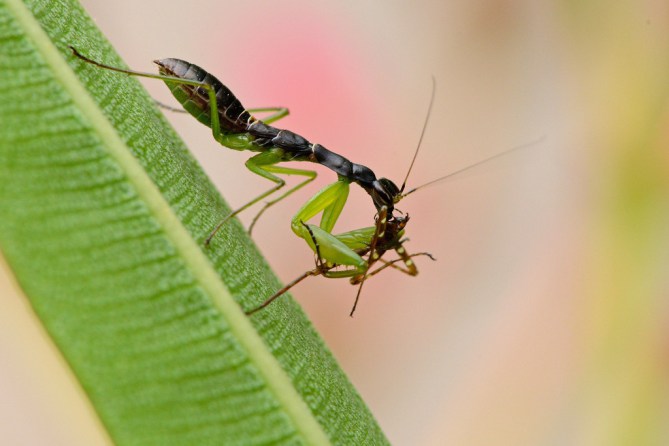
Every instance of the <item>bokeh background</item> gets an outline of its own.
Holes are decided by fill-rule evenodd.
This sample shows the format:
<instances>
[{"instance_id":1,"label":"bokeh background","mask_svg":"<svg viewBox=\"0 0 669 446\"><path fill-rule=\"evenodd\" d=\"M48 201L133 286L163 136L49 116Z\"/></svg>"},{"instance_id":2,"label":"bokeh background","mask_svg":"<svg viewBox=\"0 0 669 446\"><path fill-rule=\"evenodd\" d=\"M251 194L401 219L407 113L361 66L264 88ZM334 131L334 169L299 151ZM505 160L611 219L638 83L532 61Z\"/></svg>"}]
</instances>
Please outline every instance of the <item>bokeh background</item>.
<instances>
[{"instance_id":1,"label":"bokeh background","mask_svg":"<svg viewBox=\"0 0 669 446\"><path fill-rule=\"evenodd\" d=\"M436 103L409 186L416 186L501 151L543 137L534 147L451 181L419 191L400 204L410 216L408 251L430 251L439 261L417 260L421 274L415 278L389 271L367 282L355 319L347 316L356 293L346 280L312 279L293 290L393 444L402 445L631 445L669 445L669 149L669 3L663 0L579 1L496 0L321 2L294 0L281 2L84 0L83 4L131 68L152 72L155 58L179 57L201 65L227 83L247 107L287 105L292 115L277 123L401 183L423 126L433 75L437 81ZM58 373L59 358L49 366L34 352L48 344L19 297L14 296L0 314L0 394L0 444L100 444L85 401L65 406L67 374ZM187 115L167 115L232 206L237 207L269 186L242 166L248 155L218 147L207 130ZM258 224L253 238L285 283L313 265L313 255L289 229L290 218L303 202L335 177L323 168L317 182L269 211ZM371 224L374 212L368 196L355 186L337 229L342 231ZM170 94L161 83L143 82L156 99L171 104ZM12 278L1 278L2 294L12 295ZM240 216L247 225L252 211Z\"/></svg>"}]
</instances>

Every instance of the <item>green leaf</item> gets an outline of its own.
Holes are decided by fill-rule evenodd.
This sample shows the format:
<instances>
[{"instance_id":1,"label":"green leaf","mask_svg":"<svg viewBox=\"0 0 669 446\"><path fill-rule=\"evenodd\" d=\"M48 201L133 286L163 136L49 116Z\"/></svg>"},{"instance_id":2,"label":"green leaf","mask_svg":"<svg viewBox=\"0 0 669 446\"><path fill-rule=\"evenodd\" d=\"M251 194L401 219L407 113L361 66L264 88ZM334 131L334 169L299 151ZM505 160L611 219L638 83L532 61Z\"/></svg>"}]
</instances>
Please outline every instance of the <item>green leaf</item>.
<instances>
[{"instance_id":1,"label":"green leaf","mask_svg":"<svg viewBox=\"0 0 669 446\"><path fill-rule=\"evenodd\" d=\"M73 57L67 46L73 45L92 58L114 65L123 65L80 6L71 0L0 1L0 247L23 291L80 382L116 444L387 444L376 422L296 304L286 296L252 318L246 317L241 308L252 308L280 286L238 223L228 224L210 249L203 249L202 241L219 217L229 211L209 181L135 79L92 67Z\"/></svg>"}]
</instances>

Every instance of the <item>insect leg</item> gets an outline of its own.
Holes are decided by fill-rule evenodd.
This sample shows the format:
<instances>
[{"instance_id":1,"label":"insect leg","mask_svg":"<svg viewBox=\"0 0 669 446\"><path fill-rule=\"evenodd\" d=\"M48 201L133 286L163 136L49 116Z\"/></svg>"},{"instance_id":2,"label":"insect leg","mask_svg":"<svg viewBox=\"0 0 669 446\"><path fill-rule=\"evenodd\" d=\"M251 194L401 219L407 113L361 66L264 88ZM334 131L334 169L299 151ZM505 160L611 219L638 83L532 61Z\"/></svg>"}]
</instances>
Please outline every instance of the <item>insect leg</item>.
<instances>
[{"instance_id":1,"label":"insect leg","mask_svg":"<svg viewBox=\"0 0 669 446\"><path fill-rule=\"evenodd\" d=\"M207 91L209 99L211 118L211 127L214 138L221 143L221 134L220 125L216 95L214 89L211 85L202 82L189 80L173 76L169 76L160 74L155 74L120 68L98 62L83 55L74 47L70 45L69 46L75 56L83 61L101 68L133 76L162 80L168 84L175 84L188 85L202 88ZM235 149L237 147L229 147Z\"/></svg>"},{"instance_id":2,"label":"insect leg","mask_svg":"<svg viewBox=\"0 0 669 446\"><path fill-rule=\"evenodd\" d=\"M418 274L417 268L411 257L406 251L404 247L401 245L394 249L398 255L403 262L406 267L406 271L405 271L408 275L415 276Z\"/></svg>"},{"instance_id":3,"label":"insect leg","mask_svg":"<svg viewBox=\"0 0 669 446\"><path fill-rule=\"evenodd\" d=\"M162 108L171 112L188 114L188 111L182 108L173 107L171 106L154 99L153 101L158 107Z\"/></svg>"},{"instance_id":4,"label":"insect leg","mask_svg":"<svg viewBox=\"0 0 669 446\"><path fill-rule=\"evenodd\" d=\"M411 267L404 268L401 266L395 264L401 262L402 262L406 265L410 258L413 258L419 256L428 256L431 260L436 261L436 259L429 253L425 252L421 252L408 255L407 258L402 258L396 259L390 262L382 260L380 261L385 264L384 266L379 268L380 269L388 267L388 266L401 272L409 275L414 276L418 274L418 271L416 267L411 268ZM369 274L371 275L376 274L377 271Z\"/></svg>"},{"instance_id":5,"label":"insect leg","mask_svg":"<svg viewBox=\"0 0 669 446\"><path fill-rule=\"evenodd\" d=\"M293 218L291 223L293 231L300 237L307 239L307 234L302 233L303 228L300 222L306 222L321 212L324 212L321 219L320 228L325 231L331 233L347 200L349 191L349 180L340 178L338 181L327 186L322 189L306 202Z\"/></svg>"},{"instance_id":6,"label":"insect leg","mask_svg":"<svg viewBox=\"0 0 669 446\"><path fill-rule=\"evenodd\" d=\"M262 309L266 307L279 297L284 294L293 287L308 277L313 276L320 274L321 269L317 268L316 269L308 271L304 273L294 280L289 283L281 289L267 299L259 306L245 312L247 315L251 315Z\"/></svg>"},{"instance_id":7,"label":"insect leg","mask_svg":"<svg viewBox=\"0 0 669 446\"><path fill-rule=\"evenodd\" d=\"M247 160L246 167L254 173L268 179L277 185L268 190L229 214L219 223L209 235L205 241L205 245L209 245L211 240L221 227L230 219L249 207L285 186L285 181L273 173L301 175L310 177L305 181L292 189L286 194L290 194L315 178L316 173L311 171L275 166L274 164L282 161L282 155L280 151L276 150L271 150L258 154Z\"/></svg>"},{"instance_id":8,"label":"insect leg","mask_svg":"<svg viewBox=\"0 0 669 446\"><path fill-rule=\"evenodd\" d=\"M340 180L325 187L310 199L298 212L291 221L291 228L295 234L304 239L308 243L312 250L316 251L316 241L318 244L321 257L326 264L350 266L355 272L348 272L340 271L324 274L330 277L350 277L356 274L360 274L367 269L367 263L350 247L331 233L345 203L349 193L349 183L346 178ZM310 225L304 226L304 222L308 221L322 211L322 216L320 226ZM340 276L343 272L347 276Z\"/></svg>"},{"instance_id":9,"label":"insect leg","mask_svg":"<svg viewBox=\"0 0 669 446\"><path fill-rule=\"evenodd\" d=\"M346 277L350 277L361 274L358 268L342 271L330 271L330 267L325 263L321 255L319 242L314 232L318 227L301 222L302 225L308 233L314 245L317 258L316 263L316 268L308 271L304 273L279 290L274 294L265 300L262 304L255 308L245 312L248 316L266 307L279 297L284 294L293 287L308 277L312 276L323 275L330 278Z\"/></svg>"},{"instance_id":10,"label":"insect leg","mask_svg":"<svg viewBox=\"0 0 669 446\"><path fill-rule=\"evenodd\" d=\"M399 258L391 261L386 261L382 259L378 260L384 265L373 271L367 274L365 280L375 275L385 269L390 267L406 274L414 276L417 274L417 269L415 275L408 269L403 268L395 264L402 262L406 262L406 260L402 258ZM432 261L437 260L429 253L425 252L421 252L407 256L411 258L419 256L428 256ZM355 277L351 279L351 284L358 284L362 277Z\"/></svg>"},{"instance_id":11,"label":"insect leg","mask_svg":"<svg viewBox=\"0 0 669 446\"><path fill-rule=\"evenodd\" d=\"M269 124L283 118L289 114L289 109L284 107L264 107L260 108L247 109L246 111L252 114L270 112L274 112L274 113L261 120L265 123ZM159 107L167 110L171 112L189 114L189 112L182 108L173 107L154 99L154 103Z\"/></svg>"},{"instance_id":12,"label":"insect leg","mask_svg":"<svg viewBox=\"0 0 669 446\"><path fill-rule=\"evenodd\" d=\"M265 124L270 124L279 120L285 117L289 114L289 109L284 107L265 107L261 108L246 109L251 114L259 113L272 112L274 113L262 119Z\"/></svg>"},{"instance_id":13,"label":"insect leg","mask_svg":"<svg viewBox=\"0 0 669 446\"><path fill-rule=\"evenodd\" d=\"M277 198L267 202L265 204L253 219L248 229L248 233L251 234L254 227L257 221L264 212L270 207L292 194L314 180L317 176L317 172L308 170L289 168L278 166L268 166L264 169L270 172L288 175L299 175L308 177L308 178L287 191Z\"/></svg>"}]
</instances>

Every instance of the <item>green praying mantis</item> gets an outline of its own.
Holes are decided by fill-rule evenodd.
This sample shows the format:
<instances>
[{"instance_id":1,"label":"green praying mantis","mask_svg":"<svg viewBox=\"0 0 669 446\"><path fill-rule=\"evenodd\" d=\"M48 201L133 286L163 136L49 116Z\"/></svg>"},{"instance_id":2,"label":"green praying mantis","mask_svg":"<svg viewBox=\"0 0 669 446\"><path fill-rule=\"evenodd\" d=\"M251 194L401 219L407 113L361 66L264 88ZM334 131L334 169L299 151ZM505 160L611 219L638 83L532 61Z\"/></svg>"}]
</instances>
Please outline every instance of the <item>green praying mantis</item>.
<instances>
[{"instance_id":1,"label":"green praying mantis","mask_svg":"<svg viewBox=\"0 0 669 446\"><path fill-rule=\"evenodd\" d=\"M154 61L158 66L159 75L110 66L88 58L70 45L74 55L83 61L103 69L140 77L162 80L186 112L211 129L213 138L223 146L239 151L249 151L257 153L246 161L245 165L252 172L274 183L272 187L229 214L214 228L205 240L207 246L219 229L233 217L262 200L280 191L287 183L278 175L294 175L304 177L303 181L265 203L253 219L249 229L250 233L262 214L269 208L313 181L317 175L316 171L280 166L283 162L300 161L320 164L337 173L337 181L328 185L314 195L300 208L291 221L291 228L296 235L305 240L316 255L316 267L306 272L246 314L252 314L268 305L306 277L320 275L330 278L350 278L351 283L360 284L350 316L355 312L362 288L366 279L389 267L413 276L419 274L412 257L425 256L435 260L428 252L408 254L403 246L405 230L409 217L395 210L395 205L403 198L419 189L452 176L506 154L522 146L498 154L405 192L406 183L417 156L428 121L426 117L416 151L401 187L386 178L378 178L370 168L350 161L342 156L289 130L276 128L270 124L288 115L288 109L279 107L246 109L231 91L216 78L198 66L180 59L169 58ZM375 225L334 235L333 231L348 198L351 183L356 183L370 195L377 212ZM391 262L381 258L387 251L395 251L399 257ZM251 113L266 112L272 114L262 120L255 118ZM321 218L318 225L307 223L319 214ZM428 117L434 100L434 78ZM378 263L382 263L376 270L371 268Z\"/></svg>"}]
</instances>

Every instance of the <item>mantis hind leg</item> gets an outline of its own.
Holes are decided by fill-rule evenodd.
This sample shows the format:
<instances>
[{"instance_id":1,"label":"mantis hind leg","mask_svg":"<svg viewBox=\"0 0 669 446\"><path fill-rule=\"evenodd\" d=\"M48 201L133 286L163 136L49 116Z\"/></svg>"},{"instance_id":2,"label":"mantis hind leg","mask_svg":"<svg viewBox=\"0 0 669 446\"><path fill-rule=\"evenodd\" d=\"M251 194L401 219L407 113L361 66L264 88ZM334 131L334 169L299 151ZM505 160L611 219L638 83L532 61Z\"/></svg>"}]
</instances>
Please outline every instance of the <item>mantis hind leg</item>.
<instances>
[{"instance_id":1,"label":"mantis hind leg","mask_svg":"<svg viewBox=\"0 0 669 446\"><path fill-rule=\"evenodd\" d=\"M217 97L213 86L204 82L186 79L178 77L137 71L116 67L98 62L83 55L75 48L75 47L69 46L75 56L87 63L91 64L100 68L133 76L160 80L166 83L168 87L174 93L171 85L185 85L197 87L207 93L208 99L210 119L206 124L211 128L213 137L216 141L225 146L234 150L247 150L251 148L251 142L246 134L237 134L226 132L222 133L220 123ZM276 120L288 114L287 109L275 108L267 108L266 111L277 111L270 119ZM162 107L174 110L174 108L158 103ZM181 106L185 106L184 102Z\"/></svg>"},{"instance_id":2,"label":"mantis hind leg","mask_svg":"<svg viewBox=\"0 0 669 446\"><path fill-rule=\"evenodd\" d=\"M169 84L169 83L194 86L204 89L207 92L209 100L211 117L211 127L214 138L218 141L221 133L216 96L213 86L202 82L185 79L173 76L143 72L116 67L98 62L83 55L74 47L70 45L69 46L75 56L83 61L98 67L104 69L134 76L161 80Z\"/></svg>"},{"instance_id":3,"label":"mantis hind leg","mask_svg":"<svg viewBox=\"0 0 669 446\"><path fill-rule=\"evenodd\" d=\"M246 109L246 111L253 115L253 114L257 113L274 112L262 120L265 124L269 124L277 121L289 115L289 109L284 107L263 107L259 108ZM171 106L159 101L154 99L154 103L159 107L167 110L171 112L189 114L188 110Z\"/></svg>"},{"instance_id":4,"label":"mantis hind leg","mask_svg":"<svg viewBox=\"0 0 669 446\"><path fill-rule=\"evenodd\" d=\"M301 275L297 278L289 283L270 297L266 299L263 303L256 307L250 310L245 311L245 314L250 316L251 315L266 307L270 304L275 300L287 292L293 287L308 277L317 275L320 273L318 269L314 269L306 272Z\"/></svg>"},{"instance_id":5,"label":"mantis hind leg","mask_svg":"<svg viewBox=\"0 0 669 446\"><path fill-rule=\"evenodd\" d=\"M173 107L169 105L155 99L153 101L155 105L171 112L188 114L190 113L186 110L182 108Z\"/></svg>"},{"instance_id":6,"label":"mantis hind leg","mask_svg":"<svg viewBox=\"0 0 669 446\"><path fill-rule=\"evenodd\" d=\"M289 109L284 107L263 107L259 108L246 109L250 114L261 113L272 112L272 114L260 120L266 124L270 124L279 120L289 115Z\"/></svg>"},{"instance_id":7,"label":"mantis hind leg","mask_svg":"<svg viewBox=\"0 0 669 446\"><path fill-rule=\"evenodd\" d=\"M265 168L266 171L288 175L300 175L305 176L308 178L301 182L284 193L277 198L267 202L255 216L249 226L248 233L251 234L256 223L262 214L269 208L308 184L316 178L317 174L315 171L282 167L278 166L273 166L270 168Z\"/></svg>"},{"instance_id":8,"label":"mantis hind leg","mask_svg":"<svg viewBox=\"0 0 669 446\"><path fill-rule=\"evenodd\" d=\"M233 217L268 196L285 186L285 181L274 174L293 175L299 175L308 177L307 179L292 188L278 198L267 203L253 220L252 227L263 212L269 207L293 193L316 178L317 173L313 171L276 166L275 164L283 161L281 150L269 150L269 151L261 153L247 160L246 167L254 173L275 183L276 185L235 210L225 217L214 229L209 235L205 241L205 245L209 245L212 239L221 227Z\"/></svg>"}]
</instances>

